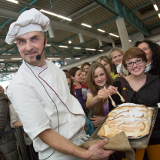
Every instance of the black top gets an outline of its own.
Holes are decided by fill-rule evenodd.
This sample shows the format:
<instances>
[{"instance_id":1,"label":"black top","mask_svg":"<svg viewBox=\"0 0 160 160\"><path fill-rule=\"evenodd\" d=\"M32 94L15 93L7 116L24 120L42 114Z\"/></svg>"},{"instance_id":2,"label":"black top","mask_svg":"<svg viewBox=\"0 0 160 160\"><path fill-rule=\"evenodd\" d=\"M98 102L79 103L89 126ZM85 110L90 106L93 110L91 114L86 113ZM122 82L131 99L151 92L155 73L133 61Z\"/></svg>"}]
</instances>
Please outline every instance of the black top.
<instances>
[{"instance_id":1,"label":"black top","mask_svg":"<svg viewBox=\"0 0 160 160\"><path fill-rule=\"evenodd\" d=\"M156 106L160 99L160 77L158 76L151 75L148 73L146 73L147 77L145 84L137 91L134 91L129 84L127 80L125 80L125 86L127 90L129 102L139 104L143 104L147 106ZM113 83L113 86L118 87L118 90L121 95L122 95L123 90L119 77L117 77ZM120 97L116 94L112 96L112 97L116 104L121 104Z\"/></svg>"},{"instance_id":2,"label":"black top","mask_svg":"<svg viewBox=\"0 0 160 160\"><path fill-rule=\"evenodd\" d=\"M152 66L150 71L147 72L150 74L155 75L159 75L160 77L160 64L158 65L156 66L158 67L154 67Z\"/></svg>"}]
</instances>

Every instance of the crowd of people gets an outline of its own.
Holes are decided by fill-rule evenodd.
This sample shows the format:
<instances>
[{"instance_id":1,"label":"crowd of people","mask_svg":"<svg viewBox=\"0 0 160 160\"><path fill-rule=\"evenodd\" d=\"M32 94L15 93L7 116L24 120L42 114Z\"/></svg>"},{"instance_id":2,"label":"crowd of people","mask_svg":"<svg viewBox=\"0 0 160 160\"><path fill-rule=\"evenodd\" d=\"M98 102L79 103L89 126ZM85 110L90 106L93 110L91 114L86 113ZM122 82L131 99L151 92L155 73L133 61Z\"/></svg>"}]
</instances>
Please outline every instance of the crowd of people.
<instances>
[{"instance_id":1,"label":"crowd of people","mask_svg":"<svg viewBox=\"0 0 160 160\"><path fill-rule=\"evenodd\" d=\"M36 9L32 9L22 13L16 22L10 27L6 39L7 44L12 44L16 39L18 49L23 59L22 65L9 85L7 92L8 97L7 102L3 93L1 94L0 101L0 132L4 132L11 127L23 127L25 132L24 135L25 140L28 141L28 145L34 147L34 154L38 153L39 159L57 160L99 159L113 159L110 155L115 154L116 160L123 159L114 153L116 151L107 150L103 150L102 146L108 142L105 138L99 143L92 145L87 151L77 146L88 140L88 134L92 135L94 129L101 125L109 113L114 107L109 98L110 95L117 105L122 103L117 93L118 90L120 94L125 95L126 102L141 104L148 106L156 106L160 99L160 46L146 39L145 40L136 42L135 46L123 52L120 48L116 47L110 50L109 55L99 57L96 62L91 64L87 62L83 63L80 68L74 67L63 71L55 66L52 62L45 60L44 48L46 47L46 40L43 33L49 24L49 19ZM160 131L159 122L160 124L160 113L159 111L156 121L148 146L146 150L136 149L136 159L147 160L159 160L160 139L155 136L154 132ZM9 142L4 138L0 136L0 153L4 154L5 160L18 159L8 156L18 156L16 147L12 150L13 154L6 154L4 151L4 143ZM12 146L16 145L14 135L6 138L12 142ZM44 18L42 23L37 17ZM16 30L17 25L20 25L20 29ZM23 22L24 17L26 22L24 27ZM32 17L29 16L31 13ZM9 121L10 114L10 123Z\"/></svg>"}]
</instances>

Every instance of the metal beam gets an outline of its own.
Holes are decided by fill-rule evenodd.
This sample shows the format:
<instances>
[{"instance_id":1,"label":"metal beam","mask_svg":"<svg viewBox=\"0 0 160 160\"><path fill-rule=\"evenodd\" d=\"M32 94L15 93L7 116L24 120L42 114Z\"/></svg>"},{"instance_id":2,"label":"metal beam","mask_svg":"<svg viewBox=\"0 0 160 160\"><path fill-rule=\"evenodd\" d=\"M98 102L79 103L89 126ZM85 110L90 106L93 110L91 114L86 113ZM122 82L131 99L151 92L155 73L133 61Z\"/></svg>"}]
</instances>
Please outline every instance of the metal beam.
<instances>
[{"instance_id":1,"label":"metal beam","mask_svg":"<svg viewBox=\"0 0 160 160\"><path fill-rule=\"evenodd\" d=\"M9 19L0 26L0 28L2 28L12 20L12 18ZM27 9L29 7L25 7L18 12L20 13ZM28 4L31 5L38 1L39 0L33 0L33 1Z\"/></svg>"},{"instance_id":2,"label":"metal beam","mask_svg":"<svg viewBox=\"0 0 160 160\"><path fill-rule=\"evenodd\" d=\"M157 13L156 14L149 17L142 20L140 21L143 22L147 20L155 17L158 16Z\"/></svg>"},{"instance_id":3,"label":"metal beam","mask_svg":"<svg viewBox=\"0 0 160 160\"><path fill-rule=\"evenodd\" d=\"M152 28L160 25L160 23L153 25L149 27L149 29L153 29Z\"/></svg>"},{"instance_id":4,"label":"metal beam","mask_svg":"<svg viewBox=\"0 0 160 160\"><path fill-rule=\"evenodd\" d=\"M108 10L112 13L117 16L119 16L119 13L115 11L115 9L110 7L109 5L102 0L93 0L96 2L100 5L107 9Z\"/></svg>"},{"instance_id":5,"label":"metal beam","mask_svg":"<svg viewBox=\"0 0 160 160\"><path fill-rule=\"evenodd\" d=\"M80 45L81 46L85 45L98 39L93 39L91 40L86 42ZM118 31L119 30L116 30L114 31L111 32L114 33ZM127 28L131 26L132 25L128 25L128 26L125 27ZM108 36L109 34L108 33L103 36ZM106 43L108 42L104 43L104 44L108 44ZM95 48L97 48L96 46Z\"/></svg>"},{"instance_id":6,"label":"metal beam","mask_svg":"<svg viewBox=\"0 0 160 160\"><path fill-rule=\"evenodd\" d=\"M88 31L93 30L91 29L97 28L101 26L114 20L116 20L117 17L113 18L102 23L97 25L98 26L94 26L94 27L87 30ZM62 44L65 42L78 36L78 34L77 34L73 36L64 40L59 43Z\"/></svg>"},{"instance_id":7,"label":"metal beam","mask_svg":"<svg viewBox=\"0 0 160 160\"><path fill-rule=\"evenodd\" d=\"M145 23L142 23L138 17L137 17L132 13L131 12L123 3L118 0L119 1L115 0L113 2L113 4L115 9L112 8L107 5L101 0L93 0L96 2L101 5L101 6L105 8L116 15L117 16L123 17L125 21L131 25L139 31L143 33L144 35L149 36L149 32L148 28L143 24ZM113 11L114 9L114 13Z\"/></svg>"},{"instance_id":8,"label":"metal beam","mask_svg":"<svg viewBox=\"0 0 160 160\"><path fill-rule=\"evenodd\" d=\"M131 9L131 13L132 13L139 9L144 8L144 7L149 5L154 3L150 1L150 2L145 3L145 4L133 9L132 11Z\"/></svg>"}]
</instances>

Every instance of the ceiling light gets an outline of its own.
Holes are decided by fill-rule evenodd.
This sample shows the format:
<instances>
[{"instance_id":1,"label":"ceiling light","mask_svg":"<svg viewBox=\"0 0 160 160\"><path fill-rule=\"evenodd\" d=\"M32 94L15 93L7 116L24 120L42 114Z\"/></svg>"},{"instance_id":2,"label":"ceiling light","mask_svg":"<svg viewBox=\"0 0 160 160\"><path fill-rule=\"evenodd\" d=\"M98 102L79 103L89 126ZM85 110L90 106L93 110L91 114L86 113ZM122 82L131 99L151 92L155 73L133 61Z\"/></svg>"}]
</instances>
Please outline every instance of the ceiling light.
<instances>
[{"instance_id":1,"label":"ceiling light","mask_svg":"<svg viewBox=\"0 0 160 160\"><path fill-rule=\"evenodd\" d=\"M90 50L95 51L96 49L89 48L85 48L86 50Z\"/></svg>"},{"instance_id":2,"label":"ceiling light","mask_svg":"<svg viewBox=\"0 0 160 160\"><path fill-rule=\"evenodd\" d=\"M101 52L103 52L103 50L98 50Z\"/></svg>"},{"instance_id":3,"label":"ceiling light","mask_svg":"<svg viewBox=\"0 0 160 160\"><path fill-rule=\"evenodd\" d=\"M51 44L47 44L47 46L51 46Z\"/></svg>"},{"instance_id":4,"label":"ceiling light","mask_svg":"<svg viewBox=\"0 0 160 160\"><path fill-rule=\"evenodd\" d=\"M11 53L4 53L1 55L11 55Z\"/></svg>"},{"instance_id":5,"label":"ceiling light","mask_svg":"<svg viewBox=\"0 0 160 160\"><path fill-rule=\"evenodd\" d=\"M11 58L11 60L22 60L22 58Z\"/></svg>"},{"instance_id":6,"label":"ceiling light","mask_svg":"<svg viewBox=\"0 0 160 160\"><path fill-rule=\"evenodd\" d=\"M81 47L74 47L74 49L81 49Z\"/></svg>"},{"instance_id":7,"label":"ceiling light","mask_svg":"<svg viewBox=\"0 0 160 160\"><path fill-rule=\"evenodd\" d=\"M80 24L89 28L91 28L93 26L83 23Z\"/></svg>"},{"instance_id":8,"label":"ceiling light","mask_svg":"<svg viewBox=\"0 0 160 160\"><path fill-rule=\"evenodd\" d=\"M129 42L132 42L132 40L129 40Z\"/></svg>"},{"instance_id":9,"label":"ceiling light","mask_svg":"<svg viewBox=\"0 0 160 160\"><path fill-rule=\"evenodd\" d=\"M153 4L155 10L158 11L159 10L157 5L155 4Z\"/></svg>"},{"instance_id":10,"label":"ceiling light","mask_svg":"<svg viewBox=\"0 0 160 160\"><path fill-rule=\"evenodd\" d=\"M81 59L79 58L74 58L77 59Z\"/></svg>"},{"instance_id":11,"label":"ceiling light","mask_svg":"<svg viewBox=\"0 0 160 160\"><path fill-rule=\"evenodd\" d=\"M105 32L105 31L101 29L96 29L101 32Z\"/></svg>"},{"instance_id":12,"label":"ceiling light","mask_svg":"<svg viewBox=\"0 0 160 160\"><path fill-rule=\"evenodd\" d=\"M112 33L110 33L108 34L116 37L120 37L119 36Z\"/></svg>"},{"instance_id":13,"label":"ceiling light","mask_svg":"<svg viewBox=\"0 0 160 160\"><path fill-rule=\"evenodd\" d=\"M59 47L64 48L68 48L68 46L64 46L60 45Z\"/></svg>"},{"instance_id":14,"label":"ceiling light","mask_svg":"<svg viewBox=\"0 0 160 160\"><path fill-rule=\"evenodd\" d=\"M64 58L67 59L72 59L70 58Z\"/></svg>"},{"instance_id":15,"label":"ceiling light","mask_svg":"<svg viewBox=\"0 0 160 160\"><path fill-rule=\"evenodd\" d=\"M8 0L6 1L12 2L18 4L20 3L16 0Z\"/></svg>"},{"instance_id":16,"label":"ceiling light","mask_svg":"<svg viewBox=\"0 0 160 160\"><path fill-rule=\"evenodd\" d=\"M4 61L4 59L0 59L0 61Z\"/></svg>"},{"instance_id":17,"label":"ceiling light","mask_svg":"<svg viewBox=\"0 0 160 160\"><path fill-rule=\"evenodd\" d=\"M158 15L160 19L160 12Z\"/></svg>"},{"instance_id":18,"label":"ceiling light","mask_svg":"<svg viewBox=\"0 0 160 160\"><path fill-rule=\"evenodd\" d=\"M73 42L70 40L67 42L70 44Z\"/></svg>"},{"instance_id":19,"label":"ceiling light","mask_svg":"<svg viewBox=\"0 0 160 160\"><path fill-rule=\"evenodd\" d=\"M70 21L72 21L72 19L59 15L52 12L41 9L40 11L51 15L56 17Z\"/></svg>"},{"instance_id":20,"label":"ceiling light","mask_svg":"<svg viewBox=\"0 0 160 160\"><path fill-rule=\"evenodd\" d=\"M61 58L59 58L46 58L49 60L57 60Z\"/></svg>"}]
</instances>

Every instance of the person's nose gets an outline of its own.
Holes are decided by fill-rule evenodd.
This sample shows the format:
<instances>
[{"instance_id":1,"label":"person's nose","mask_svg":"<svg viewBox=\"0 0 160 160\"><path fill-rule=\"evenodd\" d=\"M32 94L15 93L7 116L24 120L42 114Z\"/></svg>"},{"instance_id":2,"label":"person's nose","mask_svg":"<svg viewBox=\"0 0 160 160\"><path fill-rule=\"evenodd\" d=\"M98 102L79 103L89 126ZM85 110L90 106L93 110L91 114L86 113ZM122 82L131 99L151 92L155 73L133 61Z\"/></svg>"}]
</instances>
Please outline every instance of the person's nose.
<instances>
[{"instance_id":1,"label":"person's nose","mask_svg":"<svg viewBox=\"0 0 160 160\"><path fill-rule=\"evenodd\" d=\"M98 80L101 80L101 76L98 76Z\"/></svg>"},{"instance_id":2,"label":"person's nose","mask_svg":"<svg viewBox=\"0 0 160 160\"><path fill-rule=\"evenodd\" d=\"M33 48L33 46L31 42L27 41L26 44L26 50L29 51Z\"/></svg>"}]
</instances>

